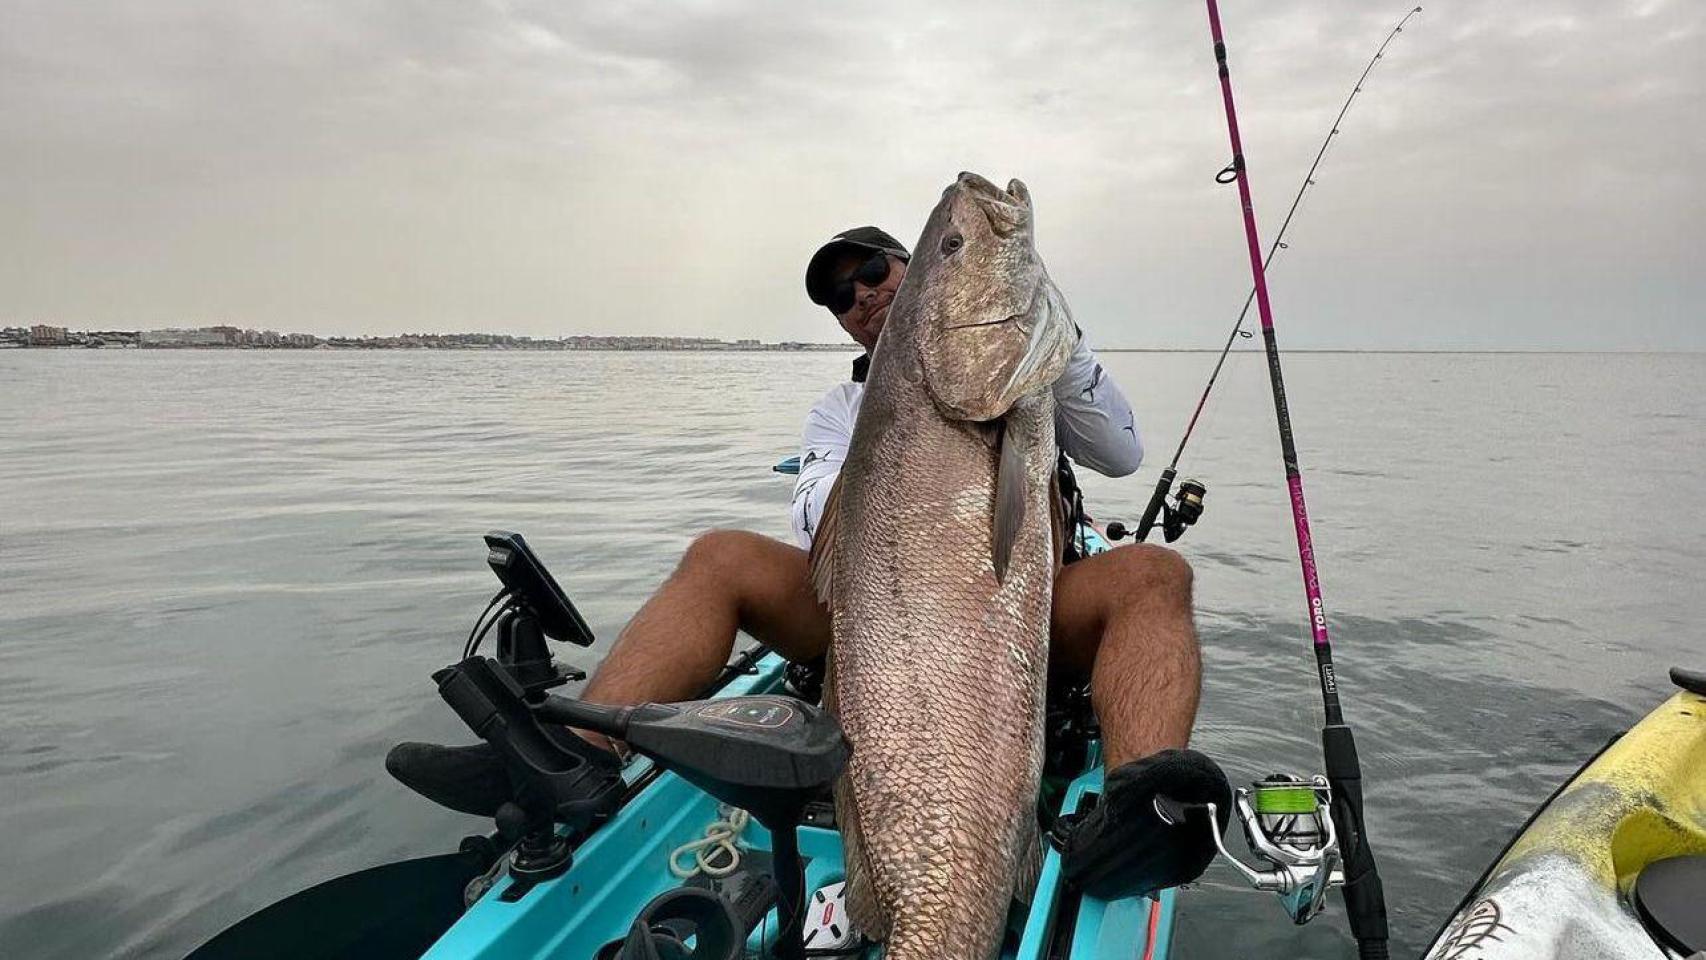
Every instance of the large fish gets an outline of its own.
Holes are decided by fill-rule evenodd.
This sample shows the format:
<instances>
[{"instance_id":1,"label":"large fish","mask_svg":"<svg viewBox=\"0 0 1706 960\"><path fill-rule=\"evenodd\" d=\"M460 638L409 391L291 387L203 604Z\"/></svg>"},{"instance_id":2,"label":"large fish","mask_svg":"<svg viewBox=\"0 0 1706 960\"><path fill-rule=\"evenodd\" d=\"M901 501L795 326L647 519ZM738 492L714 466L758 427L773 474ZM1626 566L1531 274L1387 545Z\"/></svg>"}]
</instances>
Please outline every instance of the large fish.
<instances>
[{"instance_id":1,"label":"large fish","mask_svg":"<svg viewBox=\"0 0 1706 960\"><path fill-rule=\"evenodd\" d=\"M849 916L869 937L884 940L887 960L985 958L997 949L1011 899L1028 894L1041 855L1035 806L1041 767L1050 608L1058 554L1052 482L1055 458L1052 384L1065 367L1076 331L1034 248L1031 196L1017 179L1005 191L975 174L963 173L945 191L924 229L880 335L851 446L812 550L814 581L834 616L828 695L854 751L837 791L838 820L847 841Z\"/></svg>"}]
</instances>

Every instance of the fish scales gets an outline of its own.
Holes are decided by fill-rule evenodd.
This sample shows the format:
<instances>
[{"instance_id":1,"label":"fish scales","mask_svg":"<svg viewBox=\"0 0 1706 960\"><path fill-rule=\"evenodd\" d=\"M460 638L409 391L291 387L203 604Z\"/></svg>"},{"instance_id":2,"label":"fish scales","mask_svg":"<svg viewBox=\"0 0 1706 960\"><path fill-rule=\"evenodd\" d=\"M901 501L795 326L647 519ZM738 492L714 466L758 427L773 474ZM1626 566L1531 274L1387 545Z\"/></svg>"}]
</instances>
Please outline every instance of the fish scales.
<instances>
[{"instance_id":1,"label":"fish scales","mask_svg":"<svg viewBox=\"0 0 1706 960\"><path fill-rule=\"evenodd\" d=\"M834 624L829 695L854 751L836 797L849 848L849 906L855 925L884 943L889 960L956 957L981 960L998 947L1010 900L1039 853L1035 804L1042 757L1049 618L1056 558L1050 498L1054 453L1052 384L1069 351L1071 322L1031 243L1029 196L1016 180L1005 191L974 175L961 175L932 214L880 338L851 447L812 559L828 594ZM998 576L997 493L1006 452L1022 509Z\"/></svg>"}]
</instances>

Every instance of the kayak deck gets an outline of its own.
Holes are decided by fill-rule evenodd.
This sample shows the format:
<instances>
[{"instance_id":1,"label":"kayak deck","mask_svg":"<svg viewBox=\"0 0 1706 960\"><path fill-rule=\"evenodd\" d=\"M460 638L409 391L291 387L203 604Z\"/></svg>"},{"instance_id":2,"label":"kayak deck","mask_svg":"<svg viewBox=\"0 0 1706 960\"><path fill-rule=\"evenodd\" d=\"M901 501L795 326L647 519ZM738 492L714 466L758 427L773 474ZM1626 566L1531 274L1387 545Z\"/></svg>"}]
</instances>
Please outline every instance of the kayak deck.
<instances>
[{"instance_id":1,"label":"kayak deck","mask_svg":"<svg viewBox=\"0 0 1706 960\"><path fill-rule=\"evenodd\" d=\"M636 757L623 775L638 791L618 813L579 847L569 871L514 898L515 882L504 874L424 956L433 960L523 960L591 960L601 948L624 937L641 908L659 894L683 884L668 869L671 851L703 836L706 825L720 817L717 801L672 773L657 774L649 760ZM1051 848L1046 855L1033 904L1023 918L1023 934L1001 956L1021 960L1057 955L1079 960L1119 957L1146 960L1166 957L1174 919L1176 890L1165 890L1157 900L1139 899L1105 902L1065 892L1059 854ZM806 893L843 879L841 838L834 830L805 826L799 830L800 853L806 861ZM768 693L780 689L786 662L772 653L759 662L753 674L737 677L718 696ZM1101 770L1095 765L1072 781L1063 795L1063 810L1069 813L1101 789ZM770 845L768 833L754 821L742 835L742 850L759 852L767 862ZM775 912L753 932L748 951L757 952L777 927ZM1072 945L1068 954L1048 954L1051 945L1063 941ZM1070 939L1059 927L1071 924Z\"/></svg>"}]
</instances>

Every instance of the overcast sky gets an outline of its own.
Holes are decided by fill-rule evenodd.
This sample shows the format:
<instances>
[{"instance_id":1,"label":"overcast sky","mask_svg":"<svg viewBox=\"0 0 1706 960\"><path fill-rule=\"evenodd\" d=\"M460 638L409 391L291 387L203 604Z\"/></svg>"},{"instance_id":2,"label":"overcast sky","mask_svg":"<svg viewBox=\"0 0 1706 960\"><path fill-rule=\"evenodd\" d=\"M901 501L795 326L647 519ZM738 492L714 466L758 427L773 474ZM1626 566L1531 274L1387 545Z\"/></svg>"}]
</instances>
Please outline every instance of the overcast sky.
<instances>
[{"instance_id":1,"label":"overcast sky","mask_svg":"<svg viewBox=\"0 0 1706 960\"><path fill-rule=\"evenodd\" d=\"M1039 247L1083 326L1101 346L1216 346L1242 301L1249 282L1234 188L1212 183L1229 154L1203 7L1199 2L863 5L729 2L129 3L0 0L0 321L126 328L221 322L322 333L491 330L539 336L633 333L832 340L840 333L802 294L804 261L835 230L872 221L911 243L941 188L961 169L1027 181L1037 202ZM1694 0L1430 3L1394 43L1353 107L1271 274L1281 341L1289 346L1706 349L1706 133L1706 6ZM1222 7L1259 218L1269 237L1351 83L1406 4L1225 0Z\"/></svg>"}]
</instances>

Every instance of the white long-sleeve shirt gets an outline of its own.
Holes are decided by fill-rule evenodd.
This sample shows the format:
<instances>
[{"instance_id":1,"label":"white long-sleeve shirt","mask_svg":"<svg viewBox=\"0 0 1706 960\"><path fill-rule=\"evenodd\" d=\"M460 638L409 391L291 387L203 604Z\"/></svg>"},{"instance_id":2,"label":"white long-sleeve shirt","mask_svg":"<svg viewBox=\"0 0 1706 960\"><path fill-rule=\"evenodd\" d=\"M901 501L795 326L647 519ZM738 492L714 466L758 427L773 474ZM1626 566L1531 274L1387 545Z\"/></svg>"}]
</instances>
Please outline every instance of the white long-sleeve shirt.
<instances>
[{"instance_id":1,"label":"white long-sleeve shirt","mask_svg":"<svg viewBox=\"0 0 1706 960\"><path fill-rule=\"evenodd\" d=\"M1081 334L1062 376L1054 383L1056 439L1063 451L1076 463L1109 477L1126 476L1137 469L1144 453L1129 401L1103 368ZM800 467L791 504L792 527L799 545L809 549L820 519L823 505L846 458L864 392L862 379L837 385L826 393L808 413L802 433Z\"/></svg>"}]
</instances>

